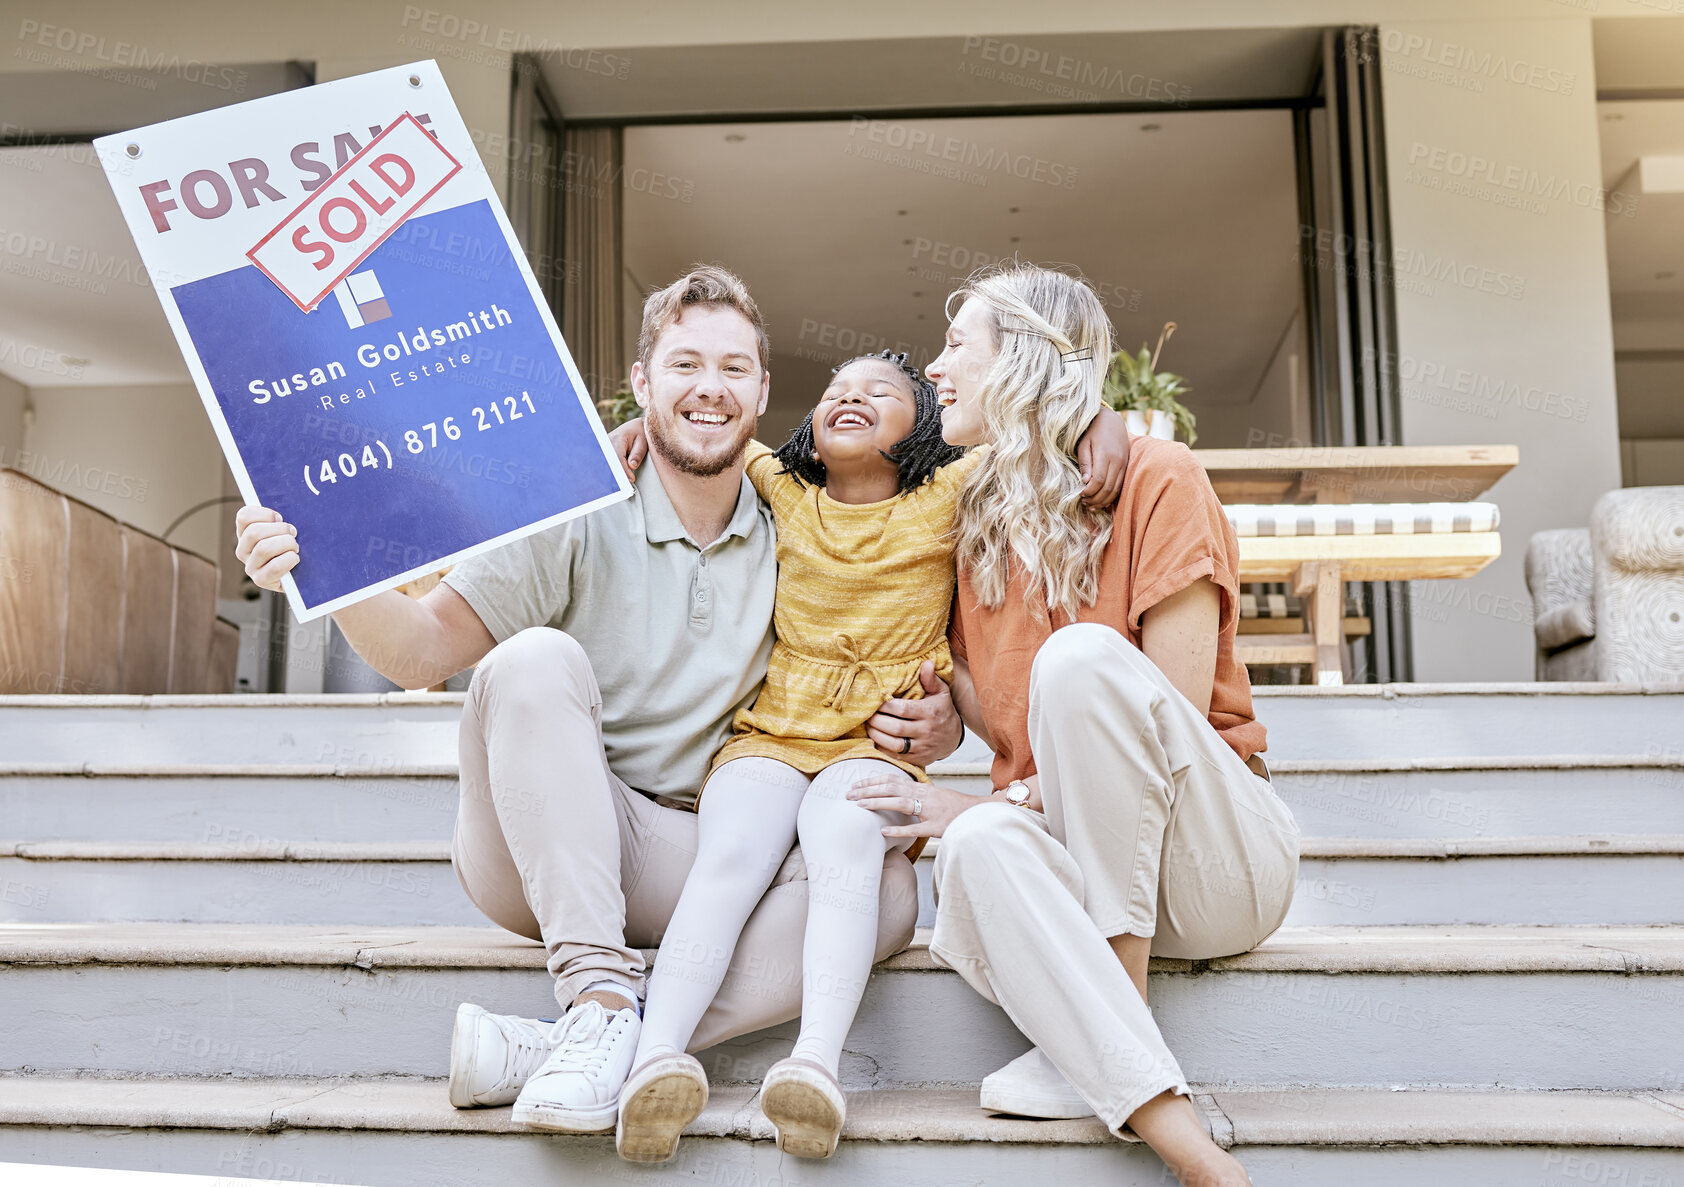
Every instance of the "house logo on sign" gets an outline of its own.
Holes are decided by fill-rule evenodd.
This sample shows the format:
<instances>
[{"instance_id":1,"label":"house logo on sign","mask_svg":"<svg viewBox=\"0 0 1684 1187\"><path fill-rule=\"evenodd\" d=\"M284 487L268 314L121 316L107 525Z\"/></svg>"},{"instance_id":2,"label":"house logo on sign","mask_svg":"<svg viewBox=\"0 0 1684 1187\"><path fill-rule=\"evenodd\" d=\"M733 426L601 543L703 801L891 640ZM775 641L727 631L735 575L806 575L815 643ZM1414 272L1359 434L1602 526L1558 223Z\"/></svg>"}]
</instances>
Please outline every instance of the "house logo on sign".
<instances>
[{"instance_id":1,"label":"house logo on sign","mask_svg":"<svg viewBox=\"0 0 1684 1187\"><path fill-rule=\"evenodd\" d=\"M349 275L335 286L332 291L345 317L348 327L354 329L392 316L392 312L374 271L370 269Z\"/></svg>"}]
</instances>

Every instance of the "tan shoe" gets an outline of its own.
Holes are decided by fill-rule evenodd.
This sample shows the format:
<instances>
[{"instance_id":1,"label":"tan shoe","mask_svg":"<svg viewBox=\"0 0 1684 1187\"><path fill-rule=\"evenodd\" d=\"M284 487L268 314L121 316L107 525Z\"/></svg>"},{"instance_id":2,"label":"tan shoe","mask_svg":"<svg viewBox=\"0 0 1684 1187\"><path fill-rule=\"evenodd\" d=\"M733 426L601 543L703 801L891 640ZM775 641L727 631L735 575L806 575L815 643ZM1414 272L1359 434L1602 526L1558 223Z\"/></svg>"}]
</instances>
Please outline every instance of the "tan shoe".
<instances>
[{"instance_id":1,"label":"tan shoe","mask_svg":"<svg viewBox=\"0 0 1684 1187\"><path fill-rule=\"evenodd\" d=\"M763 1112L777 1129L777 1148L790 1155L806 1158L829 1158L836 1149L846 1114L845 1096L835 1077L816 1060L791 1056L770 1067L763 1084L760 1102Z\"/></svg>"},{"instance_id":2,"label":"tan shoe","mask_svg":"<svg viewBox=\"0 0 1684 1187\"><path fill-rule=\"evenodd\" d=\"M622 1160L638 1163L660 1163L674 1158L682 1131L700 1115L708 1100L708 1082L702 1065L688 1053L652 1058L631 1073L621 1092L615 1147Z\"/></svg>"}]
</instances>

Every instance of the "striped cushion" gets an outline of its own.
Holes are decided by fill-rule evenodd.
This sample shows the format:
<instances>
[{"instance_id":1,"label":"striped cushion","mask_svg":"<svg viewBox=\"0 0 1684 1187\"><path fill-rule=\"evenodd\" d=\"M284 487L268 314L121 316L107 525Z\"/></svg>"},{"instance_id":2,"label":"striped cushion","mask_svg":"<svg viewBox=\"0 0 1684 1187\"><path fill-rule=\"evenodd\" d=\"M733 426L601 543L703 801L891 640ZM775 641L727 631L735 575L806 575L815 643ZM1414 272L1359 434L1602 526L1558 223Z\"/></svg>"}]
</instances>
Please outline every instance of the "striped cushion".
<instances>
[{"instance_id":1,"label":"striped cushion","mask_svg":"<svg viewBox=\"0 0 1684 1187\"><path fill-rule=\"evenodd\" d=\"M1500 516L1496 504L1482 502L1440 503L1266 505L1233 505L1224 507L1238 537L1289 537L1300 536L1429 534L1496 531Z\"/></svg>"},{"instance_id":2,"label":"striped cushion","mask_svg":"<svg viewBox=\"0 0 1684 1187\"><path fill-rule=\"evenodd\" d=\"M1282 593L1241 593L1240 600L1240 617L1245 618L1293 618L1302 616L1302 598ZM1359 597L1347 595L1343 613L1350 617L1360 617L1363 613Z\"/></svg>"}]
</instances>

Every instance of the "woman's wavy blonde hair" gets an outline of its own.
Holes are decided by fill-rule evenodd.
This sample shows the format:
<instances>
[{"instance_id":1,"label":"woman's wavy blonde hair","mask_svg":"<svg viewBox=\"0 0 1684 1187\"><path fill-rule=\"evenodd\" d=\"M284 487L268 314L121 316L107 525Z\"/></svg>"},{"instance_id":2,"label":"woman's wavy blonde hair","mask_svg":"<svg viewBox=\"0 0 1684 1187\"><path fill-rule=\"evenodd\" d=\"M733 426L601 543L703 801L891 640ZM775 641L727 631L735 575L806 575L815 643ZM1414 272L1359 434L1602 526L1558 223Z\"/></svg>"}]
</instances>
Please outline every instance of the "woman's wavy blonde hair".
<instances>
[{"instance_id":1,"label":"woman's wavy blonde hair","mask_svg":"<svg viewBox=\"0 0 1684 1187\"><path fill-rule=\"evenodd\" d=\"M1036 265L1015 263L978 273L948 297L949 319L959 303L975 298L986 310L997 353L981 380L977 398L991 448L960 494L956 549L957 565L969 569L971 585L984 608L1003 604L1014 561L1025 576L1024 601L1033 608L1041 597L1053 611L1070 617L1097 597L1098 569L1112 530L1112 514L1088 510L1080 502L1083 483L1075 457L1077 442L1102 407L1101 388L1112 350L1112 330L1100 299L1084 281Z\"/></svg>"}]
</instances>

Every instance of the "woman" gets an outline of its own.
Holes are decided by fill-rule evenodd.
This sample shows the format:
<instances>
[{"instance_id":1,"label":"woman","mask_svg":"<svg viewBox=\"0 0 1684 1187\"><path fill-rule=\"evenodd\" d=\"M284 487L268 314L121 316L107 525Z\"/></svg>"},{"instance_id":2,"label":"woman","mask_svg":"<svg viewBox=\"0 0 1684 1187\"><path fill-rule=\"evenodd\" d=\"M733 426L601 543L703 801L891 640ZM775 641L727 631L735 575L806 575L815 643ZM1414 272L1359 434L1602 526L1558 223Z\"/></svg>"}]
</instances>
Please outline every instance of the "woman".
<instances>
[{"instance_id":1,"label":"woman","mask_svg":"<svg viewBox=\"0 0 1684 1187\"><path fill-rule=\"evenodd\" d=\"M1075 440L1097 412L1112 336L1102 305L1088 285L1059 273L1018 264L973 280L958 292L945 349L927 369L943 406L943 436L950 444L993 446L961 492L957 536L958 588L950 629L955 700L967 724L995 749L993 796L983 799L929 785L917 804L893 786L867 781L850 791L865 807L920 816L884 835L943 837L934 872L939 908L930 952L1004 1010L1037 1047L984 1082L983 1107L1037 1116L1099 1115L1115 1133L1126 1125L1162 1156L1183 1184L1248 1184L1243 1167L1209 1138L1146 1003L1148 955L1200 959L1245 952L1277 929L1290 903L1299 853L1297 826L1266 780L1263 727L1253 718L1247 676L1233 653L1238 614L1237 541L1199 464L1181 444L1134 437L1120 500L1110 514L1086 509L1072 454Z\"/></svg>"}]
</instances>

